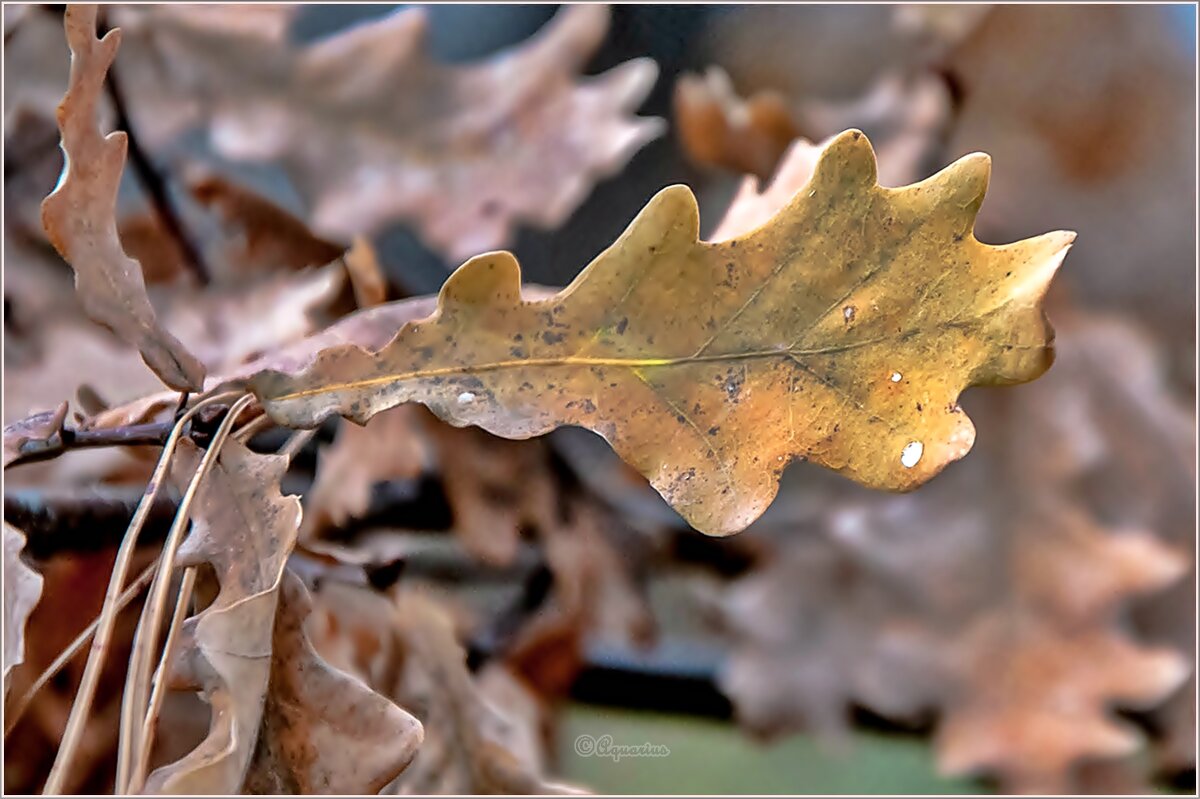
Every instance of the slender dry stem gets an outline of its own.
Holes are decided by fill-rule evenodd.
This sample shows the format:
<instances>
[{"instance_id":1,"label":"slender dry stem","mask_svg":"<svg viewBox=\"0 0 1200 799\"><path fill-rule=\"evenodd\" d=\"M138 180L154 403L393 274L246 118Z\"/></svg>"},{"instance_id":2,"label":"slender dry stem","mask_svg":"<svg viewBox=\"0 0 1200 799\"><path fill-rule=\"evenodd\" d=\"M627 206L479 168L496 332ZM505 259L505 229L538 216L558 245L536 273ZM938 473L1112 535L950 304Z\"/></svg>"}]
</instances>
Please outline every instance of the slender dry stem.
<instances>
[{"instance_id":1,"label":"slender dry stem","mask_svg":"<svg viewBox=\"0 0 1200 799\"><path fill-rule=\"evenodd\" d=\"M147 713L143 722L138 752L131 781L128 787L128 793L140 793L143 789L151 752L155 727L165 692L166 672L182 626L192 599L197 571L195 567L187 567L183 575L171 623L159 662L154 676Z\"/></svg>"},{"instance_id":2,"label":"slender dry stem","mask_svg":"<svg viewBox=\"0 0 1200 799\"><path fill-rule=\"evenodd\" d=\"M233 404L214 435L185 491L163 549L160 568L156 574L135 633L122 703L121 722L119 734L116 785L117 793L128 793L133 764L140 756L140 747L147 742L138 740L139 719L144 719L148 701L148 687L153 657L158 645L158 635L162 622L177 551L190 517L190 507L201 483L215 461L220 449L231 432L238 416L255 398L251 395L244 395Z\"/></svg>"},{"instance_id":3,"label":"slender dry stem","mask_svg":"<svg viewBox=\"0 0 1200 799\"><path fill-rule=\"evenodd\" d=\"M137 543L138 537L161 486L183 428L193 415L208 405L227 400L236 395L220 394L203 400L181 416L172 428L126 534L119 548L82 679L68 718L63 737L43 790L45 795L62 793L68 771L74 761L94 698L100 674L111 640L117 609L116 604L122 590Z\"/></svg>"},{"instance_id":4,"label":"slender dry stem","mask_svg":"<svg viewBox=\"0 0 1200 799\"><path fill-rule=\"evenodd\" d=\"M35 695L86 645L98 628L100 620L98 615L55 659L38 677L30 687L5 713L5 729L4 734L6 738L22 717ZM150 583L158 564L157 559L144 569L125 590L118 599L116 605L117 613L122 610Z\"/></svg>"}]
</instances>

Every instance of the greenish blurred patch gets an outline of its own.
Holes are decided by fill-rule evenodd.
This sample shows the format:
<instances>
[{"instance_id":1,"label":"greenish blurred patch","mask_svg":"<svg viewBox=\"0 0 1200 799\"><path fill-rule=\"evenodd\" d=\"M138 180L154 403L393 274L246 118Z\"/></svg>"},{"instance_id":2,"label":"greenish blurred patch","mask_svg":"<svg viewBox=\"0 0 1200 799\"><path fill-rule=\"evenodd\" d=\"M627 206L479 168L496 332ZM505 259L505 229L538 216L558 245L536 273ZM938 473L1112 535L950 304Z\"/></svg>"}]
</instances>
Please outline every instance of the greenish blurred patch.
<instances>
[{"instance_id":1,"label":"greenish blurred patch","mask_svg":"<svg viewBox=\"0 0 1200 799\"><path fill-rule=\"evenodd\" d=\"M733 725L710 720L574 704L564 712L560 729L558 777L601 793L693 794L762 793L844 794L984 794L983 786L973 781L942 778L936 774L929 744L922 738L853 731L843 747L821 746L812 736L793 736L766 745L752 740ZM613 759L609 757L577 755L575 740L584 735L596 738L610 734L613 744L634 746L647 743L667 747L669 756Z\"/></svg>"}]
</instances>

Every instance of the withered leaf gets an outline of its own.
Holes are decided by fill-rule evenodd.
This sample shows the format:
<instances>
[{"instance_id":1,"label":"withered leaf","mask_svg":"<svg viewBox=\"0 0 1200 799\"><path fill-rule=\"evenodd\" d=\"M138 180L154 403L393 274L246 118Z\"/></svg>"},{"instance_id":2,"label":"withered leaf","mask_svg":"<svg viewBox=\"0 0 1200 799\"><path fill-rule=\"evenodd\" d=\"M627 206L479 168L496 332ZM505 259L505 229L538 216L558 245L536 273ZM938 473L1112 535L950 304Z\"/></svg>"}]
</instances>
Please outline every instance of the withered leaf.
<instances>
[{"instance_id":1,"label":"withered leaf","mask_svg":"<svg viewBox=\"0 0 1200 799\"><path fill-rule=\"evenodd\" d=\"M197 493L193 514L193 531L180 547L177 562L185 567L211 563L220 588L210 606L184 623L170 678L174 687L202 691L213 709L209 736L194 750L177 762L160 767L148 776L146 787L151 792L230 794L240 791L253 755L269 683L273 635L281 579L288 556L296 540L301 513L299 498L280 494L280 482L287 467L287 457L255 454L235 440L228 440ZM183 487L190 480L203 454L190 440L184 439L172 465L172 479Z\"/></svg>"},{"instance_id":2,"label":"withered leaf","mask_svg":"<svg viewBox=\"0 0 1200 799\"><path fill-rule=\"evenodd\" d=\"M951 659L964 688L946 710L937 734L938 765L947 773L991 772L1001 774L1009 787L1025 792L1071 792L1070 769L1078 763L1132 754L1143 741L1138 730L1110 715L1112 704L1143 711L1155 707L1182 684L1190 668L1175 650L1147 646L1119 631L1111 620L1123 603L1171 584L1186 571L1186 561L1148 533L1099 530L1085 515L1062 508L1038 514L1016 531L1018 543L1013 552L1015 606L988 612L966 629L951 649Z\"/></svg>"},{"instance_id":3,"label":"withered leaf","mask_svg":"<svg viewBox=\"0 0 1200 799\"><path fill-rule=\"evenodd\" d=\"M68 403L64 401L55 410L42 412L4 426L3 433L3 464L4 468L21 454L22 446L27 442L46 441L62 430L68 409Z\"/></svg>"},{"instance_id":4,"label":"withered leaf","mask_svg":"<svg viewBox=\"0 0 1200 799\"><path fill-rule=\"evenodd\" d=\"M901 497L859 496L827 510L820 528L790 542L765 568L736 583L727 600L730 628L741 642L722 680L743 722L762 732L805 726L836 730L847 723L851 701L896 720L919 723L937 712L937 750L941 768L952 773L987 772L999 777L1005 790L1042 792L1078 790L1077 767L1133 755L1143 736L1113 713L1114 708L1149 710L1178 695L1189 666L1191 580L1180 578L1189 566L1178 530L1191 523L1195 487L1182 488L1191 476L1159 436L1168 429L1176 439L1191 438L1190 425L1163 399L1143 359L1151 354L1127 327L1101 317L1063 312L1058 341L1062 358L1050 374L1026 391L989 394L972 412L996 433L971 461L920 492ZM1188 623L1175 625L1170 648L1128 624L1130 611L1152 600L1182 609ZM1173 702L1172 739L1188 726L1184 709ZM1151 462L1161 458L1182 475L1155 474ZM1128 492L1155 497L1145 509ZM1180 538L1169 545L1147 531ZM1156 419L1140 418L1151 407Z\"/></svg>"},{"instance_id":5,"label":"withered leaf","mask_svg":"<svg viewBox=\"0 0 1200 799\"><path fill-rule=\"evenodd\" d=\"M426 730L425 742L410 768L401 775L395 793L496 794L558 794L579 792L571 786L548 781L529 758L515 746L514 721L488 702L466 665L466 652L456 640L450 615L427 596L414 591L401 592L396 599L396 631L404 656L399 699L418 708Z\"/></svg>"},{"instance_id":6,"label":"withered leaf","mask_svg":"<svg viewBox=\"0 0 1200 799\"><path fill-rule=\"evenodd\" d=\"M811 143L803 139L795 139L779 160L779 164L768 184L760 189L760 180L753 175L746 175L720 222L711 234L712 241L725 241L745 234L769 222L810 180L823 150L823 145Z\"/></svg>"},{"instance_id":7,"label":"withered leaf","mask_svg":"<svg viewBox=\"0 0 1200 799\"><path fill-rule=\"evenodd\" d=\"M719 67L711 67L702 75L682 75L676 83L674 98L675 117L683 150L692 161L702 165L716 166L765 178L773 172L781 156L800 131L783 96L770 90L762 91L744 99L737 95L728 74Z\"/></svg>"},{"instance_id":8,"label":"withered leaf","mask_svg":"<svg viewBox=\"0 0 1200 799\"><path fill-rule=\"evenodd\" d=\"M319 455L315 480L306 498L302 537L319 536L326 528L342 526L351 519L363 517L369 508L371 489L375 483L393 479L416 478L421 472L427 457L420 433L421 422L417 415L420 409L415 407L401 407L379 414L364 426L347 423L340 424L333 444L322 449Z\"/></svg>"},{"instance_id":9,"label":"withered leaf","mask_svg":"<svg viewBox=\"0 0 1200 799\"><path fill-rule=\"evenodd\" d=\"M222 260L237 265L239 273L262 270L294 269L322 266L342 256L343 248L314 235L303 221L265 197L218 174L194 166L186 177L189 192L197 201L218 214L227 227L241 234L230 245Z\"/></svg>"},{"instance_id":10,"label":"withered leaf","mask_svg":"<svg viewBox=\"0 0 1200 799\"><path fill-rule=\"evenodd\" d=\"M183 345L160 325L146 293L140 265L125 254L117 234L115 204L128 141L123 131L102 136L97 126L96 109L106 75L120 42L120 31L112 30L102 40L95 37L96 6L71 5L65 12L65 28L72 55L70 84L57 113L66 163L58 187L42 203L42 221L51 242L75 272L76 292L87 314L136 347L149 367L170 387L182 391L202 391L205 368Z\"/></svg>"},{"instance_id":11,"label":"withered leaf","mask_svg":"<svg viewBox=\"0 0 1200 799\"><path fill-rule=\"evenodd\" d=\"M627 117L648 94L658 71L650 59L637 59L578 84L576 76L602 41L607 29L608 9L591 4L569 6L534 39L479 65L453 66L435 63L425 52L425 12L417 7L351 29L298 50L287 43L282 26L230 26L210 24L192 14L159 7L130 22L144 38L147 75L162 77L155 60L180 64L178 80L192 91L158 80L156 107L180 105L179 97L211 99L210 106L191 120L209 125L215 149L234 159L283 161L311 206L310 220L317 233L347 241L354 234L369 234L396 220L410 220L431 245L457 260L507 244L518 222L549 228L562 223L586 196L593 182L618 170L642 145L662 132L662 120Z\"/></svg>"},{"instance_id":12,"label":"withered leaf","mask_svg":"<svg viewBox=\"0 0 1200 799\"><path fill-rule=\"evenodd\" d=\"M24 639L26 623L41 597L43 578L20 559L26 540L23 533L5 522L3 526L4 533L3 550L3 582L4 622L3 665L4 691L7 696L10 670L24 661L25 650Z\"/></svg>"},{"instance_id":13,"label":"withered leaf","mask_svg":"<svg viewBox=\"0 0 1200 799\"><path fill-rule=\"evenodd\" d=\"M570 286L550 299L531 303L521 298L519 265L510 253L492 253L469 260L443 285L434 317L406 326L378 353L347 347L328 349L297 375L265 370L248 381L270 415L286 426L311 427L335 412L362 423L378 412L403 402L418 401L455 426L474 424L503 437L527 438L566 424L583 426L600 434L696 528L715 535L739 531L761 514L777 492L779 474L792 459L807 458L874 488L912 489L969 451L975 428L956 403L968 385L1013 383L1037 378L1050 364L1049 331L1039 303L1074 234L1059 231L1005 246L984 245L971 234L991 167L986 155L967 156L921 184L892 190L878 186L873 150L860 131L848 131L829 142L809 183L766 225L725 243L700 242L696 199L685 186L669 187L654 197L617 242L593 261Z\"/></svg>"},{"instance_id":14,"label":"withered leaf","mask_svg":"<svg viewBox=\"0 0 1200 799\"><path fill-rule=\"evenodd\" d=\"M331 666L316 653L303 628L313 604L299 578L289 571L284 574L275 626L270 681L259 739L244 791L257 794L375 794L400 774L414 757L423 739L421 722L358 679Z\"/></svg>"}]
</instances>

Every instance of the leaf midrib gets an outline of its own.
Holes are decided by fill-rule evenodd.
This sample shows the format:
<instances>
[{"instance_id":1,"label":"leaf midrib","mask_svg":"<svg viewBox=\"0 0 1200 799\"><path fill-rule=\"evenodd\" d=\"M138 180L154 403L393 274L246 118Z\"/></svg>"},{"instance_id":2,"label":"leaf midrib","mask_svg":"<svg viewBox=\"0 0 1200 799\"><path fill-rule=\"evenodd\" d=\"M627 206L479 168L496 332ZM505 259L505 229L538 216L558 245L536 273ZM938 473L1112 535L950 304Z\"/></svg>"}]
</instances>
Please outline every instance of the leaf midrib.
<instances>
[{"instance_id":1,"label":"leaf midrib","mask_svg":"<svg viewBox=\"0 0 1200 799\"><path fill-rule=\"evenodd\" d=\"M267 398L272 401L285 401L346 390L351 390L392 383L461 374L466 375L509 369L566 366L611 366L631 369L693 365L697 363L733 361L773 357L795 358L802 356L836 353L872 345L896 338L891 336L814 349L797 349L785 347L722 354L685 356L670 358L611 358L580 356L564 356L518 359L424 369L320 386Z\"/></svg>"}]
</instances>

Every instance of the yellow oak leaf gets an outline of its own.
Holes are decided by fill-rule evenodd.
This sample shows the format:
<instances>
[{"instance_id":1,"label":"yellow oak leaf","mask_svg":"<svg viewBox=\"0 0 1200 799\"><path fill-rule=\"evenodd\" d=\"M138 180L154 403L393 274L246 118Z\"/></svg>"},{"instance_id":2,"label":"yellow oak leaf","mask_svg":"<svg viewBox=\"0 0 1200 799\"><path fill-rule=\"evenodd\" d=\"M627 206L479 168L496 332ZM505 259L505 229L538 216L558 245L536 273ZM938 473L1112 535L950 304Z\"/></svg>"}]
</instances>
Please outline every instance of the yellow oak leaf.
<instances>
[{"instance_id":1,"label":"yellow oak leaf","mask_svg":"<svg viewBox=\"0 0 1200 799\"><path fill-rule=\"evenodd\" d=\"M975 429L956 401L966 386L1028 381L1042 374L1052 361L1052 334L1041 308L1042 296L1075 235L1060 231L1000 247L980 243L972 232L991 169L987 155L968 155L920 184L894 189L879 186L873 150L860 131L839 134L825 148L810 180L780 212L760 228L720 243L700 242L697 204L689 188L673 185L654 197L621 237L560 293L532 303L521 298L519 263L507 252L475 256L447 279L432 317L406 325L377 353L350 346L328 348L297 374L264 370L247 381L277 423L309 428L335 412L363 424L378 412L405 402L422 402L451 425L477 425L501 437L528 438L564 425L579 425L600 434L696 528L715 535L740 531L762 513L776 495L780 473L792 459L809 459L872 487L908 491L969 451Z\"/></svg>"}]
</instances>

